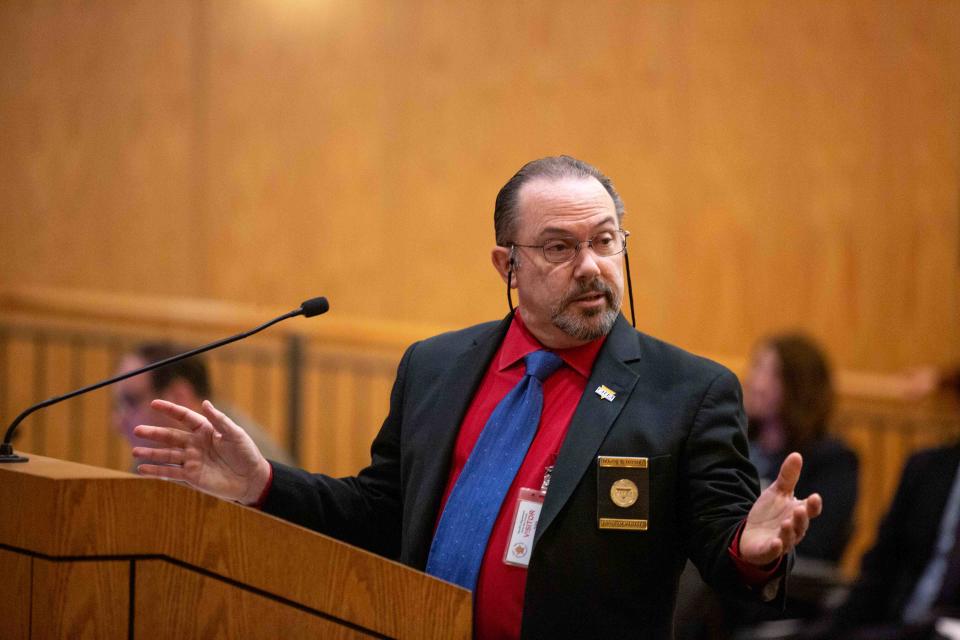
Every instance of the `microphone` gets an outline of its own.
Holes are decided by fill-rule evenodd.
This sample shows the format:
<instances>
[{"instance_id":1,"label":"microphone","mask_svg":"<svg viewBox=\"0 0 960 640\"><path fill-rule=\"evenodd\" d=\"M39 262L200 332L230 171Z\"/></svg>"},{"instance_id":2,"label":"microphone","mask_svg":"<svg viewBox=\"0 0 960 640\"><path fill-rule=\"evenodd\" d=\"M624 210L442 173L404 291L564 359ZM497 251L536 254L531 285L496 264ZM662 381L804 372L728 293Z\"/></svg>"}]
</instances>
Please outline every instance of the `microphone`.
<instances>
[{"instance_id":1,"label":"microphone","mask_svg":"<svg viewBox=\"0 0 960 640\"><path fill-rule=\"evenodd\" d=\"M329 310L329 303L325 297L316 297L305 301L300 305L299 314L295 312L291 312L295 315L301 314L308 318L325 313Z\"/></svg>"},{"instance_id":2,"label":"microphone","mask_svg":"<svg viewBox=\"0 0 960 640\"><path fill-rule=\"evenodd\" d=\"M0 463L25 462L28 458L15 454L12 444L13 435L21 421L35 411L77 396L129 378L228 344L251 336L283 320L302 315L308 318L323 314L329 310L329 303L325 297L316 297L304 301L300 307L271 320L251 330L214 342L119 375L43 401L32 406L21 412L9 426L0 447Z\"/></svg>"}]
</instances>

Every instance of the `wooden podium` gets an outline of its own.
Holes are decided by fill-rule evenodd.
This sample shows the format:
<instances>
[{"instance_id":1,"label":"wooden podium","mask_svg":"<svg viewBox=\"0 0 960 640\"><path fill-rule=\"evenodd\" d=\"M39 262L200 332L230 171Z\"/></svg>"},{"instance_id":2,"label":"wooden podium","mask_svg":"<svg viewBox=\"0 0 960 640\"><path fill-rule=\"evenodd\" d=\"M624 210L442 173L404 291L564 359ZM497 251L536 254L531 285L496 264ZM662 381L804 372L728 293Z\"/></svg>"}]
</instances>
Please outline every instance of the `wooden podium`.
<instances>
[{"instance_id":1,"label":"wooden podium","mask_svg":"<svg viewBox=\"0 0 960 640\"><path fill-rule=\"evenodd\" d=\"M0 465L0 634L4 638L283 638L471 638L471 593L407 567L251 509L226 502L175 483L28 454L30 462Z\"/></svg>"}]
</instances>

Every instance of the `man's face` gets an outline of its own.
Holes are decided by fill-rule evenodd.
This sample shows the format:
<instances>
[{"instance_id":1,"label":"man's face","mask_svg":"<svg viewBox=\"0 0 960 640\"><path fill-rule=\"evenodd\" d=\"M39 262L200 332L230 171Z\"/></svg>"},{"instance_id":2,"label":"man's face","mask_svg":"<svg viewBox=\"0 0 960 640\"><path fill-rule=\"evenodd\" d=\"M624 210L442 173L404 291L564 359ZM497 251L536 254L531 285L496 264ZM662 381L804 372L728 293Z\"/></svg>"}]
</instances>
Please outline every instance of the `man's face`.
<instances>
[{"instance_id":1,"label":"man's face","mask_svg":"<svg viewBox=\"0 0 960 640\"><path fill-rule=\"evenodd\" d=\"M137 439L132 432L134 427L141 424L158 425L162 426L166 424L164 417L150 408L150 403L157 395L152 386L151 373L145 373L119 382L113 385L114 405L114 423L117 430L133 444L149 446L150 442ZM121 359L117 374L123 374L147 364L139 356L128 354Z\"/></svg>"},{"instance_id":2,"label":"man's face","mask_svg":"<svg viewBox=\"0 0 960 640\"><path fill-rule=\"evenodd\" d=\"M607 334L618 316L623 292L622 268L623 254L600 258L585 244L573 260L562 263L548 263L540 249L517 247L514 271L518 293L519 309L525 324L539 341L550 348L564 348L580 345ZM565 178L560 180L535 179L523 186L519 192L517 228L514 240L517 244L542 245L554 239L588 240L603 232L617 232L619 225L613 200L600 183L594 178Z\"/></svg>"}]
</instances>

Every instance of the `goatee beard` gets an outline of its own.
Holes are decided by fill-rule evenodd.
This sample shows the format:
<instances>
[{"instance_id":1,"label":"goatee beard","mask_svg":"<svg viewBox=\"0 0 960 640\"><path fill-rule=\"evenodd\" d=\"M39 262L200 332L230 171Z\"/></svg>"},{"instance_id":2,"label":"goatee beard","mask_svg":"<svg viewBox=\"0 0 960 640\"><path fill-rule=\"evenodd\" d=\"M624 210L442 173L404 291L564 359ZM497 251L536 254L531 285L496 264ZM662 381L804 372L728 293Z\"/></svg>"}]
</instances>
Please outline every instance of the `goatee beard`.
<instances>
[{"instance_id":1,"label":"goatee beard","mask_svg":"<svg viewBox=\"0 0 960 640\"><path fill-rule=\"evenodd\" d=\"M551 320L553 325L568 335L579 340L590 341L607 335L612 328L619 314L621 298L609 285L599 278L595 278L591 281L577 282L573 290L567 293L551 312ZM572 303L577 299L589 293L602 293L607 304L603 308L581 310L571 308Z\"/></svg>"}]
</instances>

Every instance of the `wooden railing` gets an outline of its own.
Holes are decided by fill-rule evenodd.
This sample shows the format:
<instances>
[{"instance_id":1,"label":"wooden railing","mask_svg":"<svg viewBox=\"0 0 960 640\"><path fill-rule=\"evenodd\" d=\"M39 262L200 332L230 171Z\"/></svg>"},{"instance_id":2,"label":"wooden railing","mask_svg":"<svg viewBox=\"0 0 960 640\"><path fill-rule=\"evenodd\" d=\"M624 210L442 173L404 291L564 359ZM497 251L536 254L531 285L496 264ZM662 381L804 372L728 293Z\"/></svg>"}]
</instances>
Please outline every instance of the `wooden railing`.
<instances>
[{"instance_id":1,"label":"wooden railing","mask_svg":"<svg viewBox=\"0 0 960 640\"><path fill-rule=\"evenodd\" d=\"M842 398L832 430L857 452L860 460L860 489L854 533L846 552L842 565L845 574L852 577L858 573L860 557L873 542L878 522L886 511L900 478L901 472L907 457L916 450L945 443L960 437L960 410L954 398L936 397L921 401L846 396Z\"/></svg>"},{"instance_id":2,"label":"wooden railing","mask_svg":"<svg viewBox=\"0 0 960 640\"><path fill-rule=\"evenodd\" d=\"M368 461L368 447L386 413L396 365L407 344L447 328L379 323L340 317L334 311L318 319L290 321L258 336L207 354L216 397L246 412L302 466L340 476L354 473ZM189 300L110 296L104 294L26 290L0 292L0 415L5 426L19 410L33 403L111 375L122 352L141 340L170 339L185 345L199 344L257 325L287 309L254 309ZM908 399L897 377L840 370L837 374L840 403L831 429L857 451L861 462L861 488L855 533L842 567L849 576L855 574L861 553L868 547L895 488L906 457L914 450L960 437L960 407L948 398ZM131 468L128 447L111 426L111 395L106 388L35 414L22 423L15 446L19 450L123 470ZM741 374L745 364L742 357L712 356Z\"/></svg>"},{"instance_id":3,"label":"wooden railing","mask_svg":"<svg viewBox=\"0 0 960 640\"><path fill-rule=\"evenodd\" d=\"M387 410L390 389L403 346L432 330L406 326L381 327L372 323L338 318L332 314L309 320L296 318L245 341L206 354L216 400L243 411L305 468L322 469L336 475L355 473L368 459L368 446ZM136 343L149 340L170 340L182 345L198 345L260 324L288 309L255 309L181 299L129 298L71 292L35 291L0 292L0 415L5 426L23 407L114 374L120 356ZM125 470L132 464L127 445L112 426L110 389L102 389L29 416L19 427L15 448L74 461Z\"/></svg>"}]
</instances>

